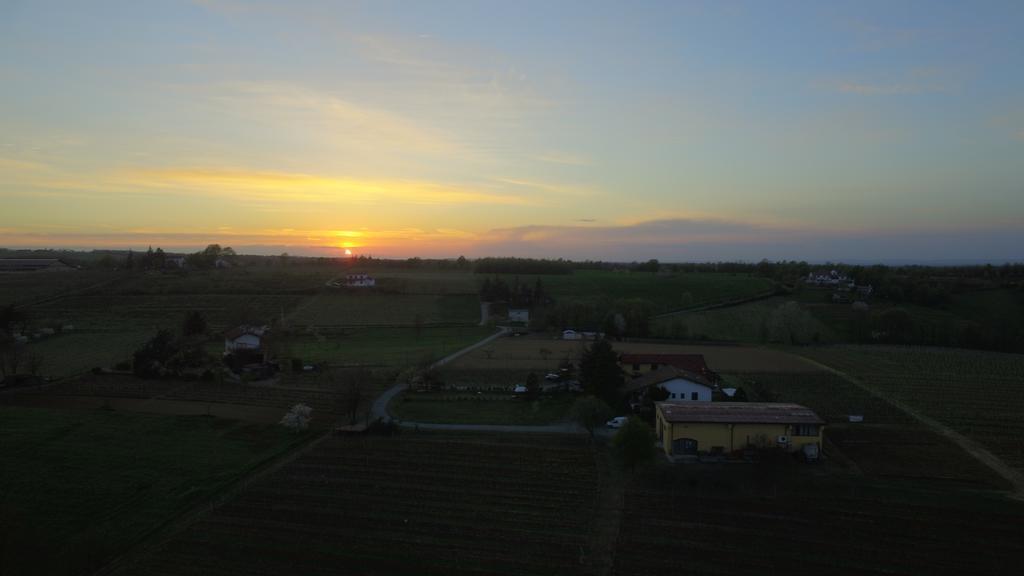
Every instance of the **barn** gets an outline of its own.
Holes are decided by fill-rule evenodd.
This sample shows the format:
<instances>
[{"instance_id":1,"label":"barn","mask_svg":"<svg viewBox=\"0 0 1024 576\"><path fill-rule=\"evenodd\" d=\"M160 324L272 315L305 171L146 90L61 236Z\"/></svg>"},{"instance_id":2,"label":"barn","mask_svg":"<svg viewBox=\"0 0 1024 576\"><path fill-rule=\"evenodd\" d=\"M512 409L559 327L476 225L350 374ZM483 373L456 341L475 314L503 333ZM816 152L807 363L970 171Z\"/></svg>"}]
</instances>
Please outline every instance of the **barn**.
<instances>
[{"instance_id":1,"label":"barn","mask_svg":"<svg viewBox=\"0 0 1024 576\"><path fill-rule=\"evenodd\" d=\"M719 402L691 402L667 401L656 403L656 430L659 443L668 457L694 455L701 453L731 453L749 448L777 448L792 452L802 451L807 444L820 449L824 421L810 409L800 405L787 403Z\"/></svg>"}]
</instances>

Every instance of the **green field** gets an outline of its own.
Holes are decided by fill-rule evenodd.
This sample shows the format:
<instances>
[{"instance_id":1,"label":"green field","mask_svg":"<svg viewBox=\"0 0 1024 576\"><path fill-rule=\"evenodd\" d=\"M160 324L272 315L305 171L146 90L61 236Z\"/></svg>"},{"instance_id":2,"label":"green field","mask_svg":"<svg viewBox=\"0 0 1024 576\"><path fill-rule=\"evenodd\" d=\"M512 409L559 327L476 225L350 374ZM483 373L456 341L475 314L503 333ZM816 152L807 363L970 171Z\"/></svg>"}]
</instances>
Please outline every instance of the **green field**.
<instances>
[{"instance_id":1,"label":"green field","mask_svg":"<svg viewBox=\"0 0 1024 576\"><path fill-rule=\"evenodd\" d=\"M719 309L689 312L682 312L658 318L653 323L653 331L658 337L696 340L703 340L754 343L762 343L770 340L769 324L771 315L781 306L793 299L786 297L773 297L765 299ZM806 330L812 341L817 337L817 341L826 343L836 341L837 336L833 329L811 314Z\"/></svg>"},{"instance_id":2,"label":"green field","mask_svg":"<svg viewBox=\"0 0 1024 576\"><path fill-rule=\"evenodd\" d=\"M78 574L91 572L193 504L202 502L260 464L303 439L277 427L253 426L215 418L161 416L102 411L54 410L0 406L3 432L0 436L0 565L0 572L6 576L46 574Z\"/></svg>"},{"instance_id":3,"label":"green field","mask_svg":"<svg viewBox=\"0 0 1024 576\"><path fill-rule=\"evenodd\" d=\"M43 359L39 374L46 377L63 378L84 373L95 367L110 368L119 362L131 360L133 351L152 336L152 332L136 330L122 332L106 333L76 332L54 336L28 345L27 349L29 353L38 355Z\"/></svg>"},{"instance_id":4,"label":"green field","mask_svg":"<svg viewBox=\"0 0 1024 576\"><path fill-rule=\"evenodd\" d=\"M605 299L643 299L652 302L654 314L755 296L773 289L774 283L766 278L742 274L710 273L679 273L667 275L613 271L577 270L573 274L561 275L500 275L507 283L516 279L532 288L538 278L542 281L544 290L556 299L574 299L586 301L599 301ZM480 274L480 283L486 276Z\"/></svg>"},{"instance_id":5,"label":"green field","mask_svg":"<svg viewBox=\"0 0 1024 576\"><path fill-rule=\"evenodd\" d=\"M915 421L913 417L887 401L871 394L840 376L832 373L791 374L779 373L765 373L726 377L730 384L743 386L751 401L794 402L811 408L828 423L824 434L832 446L826 446L826 454L834 447L840 451L839 457L852 460L860 471L872 477L914 478L923 481L934 481L986 488L1008 488L1002 479L952 442ZM863 422L849 423L849 415L863 416Z\"/></svg>"},{"instance_id":6,"label":"green field","mask_svg":"<svg viewBox=\"0 0 1024 576\"><path fill-rule=\"evenodd\" d=\"M319 294L306 300L288 316L288 323L296 325L333 326L386 325L397 325L412 326L416 324L453 323L474 324L480 321L480 309L477 295L460 294L445 295L425 294L393 294L377 291L338 290Z\"/></svg>"},{"instance_id":7,"label":"green field","mask_svg":"<svg viewBox=\"0 0 1024 576\"><path fill-rule=\"evenodd\" d=\"M867 346L838 346L800 350L808 357L851 375L883 396L906 405L981 443L1013 466L1024 470L1024 444L1020 440L1024 432L1024 355L936 348Z\"/></svg>"},{"instance_id":8,"label":"green field","mask_svg":"<svg viewBox=\"0 0 1024 576\"><path fill-rule=\"evenodd\" d=\"M575 399L573 395L565 393L542 397L538 400L530 401L505 393L466 392L462 393L427 393L405 392L390 404L390 410L394 417L402 421L459 424L536 425L550 424L565 421L570 407Z\"/></svg>"},{"instance_id":9,"label":"green field","mask_svg":"<svg viewBox=\"0 0 1024 576\"><path fill-rule=\"evenodd\" d=\"M429 326L419 329L408 327L357 327L338 332L303 334L295 338L290 346L293 355L300 358L306 363L325 363L347 365L390 366L395 367L413 365L429 360L436 360L472 344L494 333L495 328L474 326Z\"/></svg>"}]
</instances>

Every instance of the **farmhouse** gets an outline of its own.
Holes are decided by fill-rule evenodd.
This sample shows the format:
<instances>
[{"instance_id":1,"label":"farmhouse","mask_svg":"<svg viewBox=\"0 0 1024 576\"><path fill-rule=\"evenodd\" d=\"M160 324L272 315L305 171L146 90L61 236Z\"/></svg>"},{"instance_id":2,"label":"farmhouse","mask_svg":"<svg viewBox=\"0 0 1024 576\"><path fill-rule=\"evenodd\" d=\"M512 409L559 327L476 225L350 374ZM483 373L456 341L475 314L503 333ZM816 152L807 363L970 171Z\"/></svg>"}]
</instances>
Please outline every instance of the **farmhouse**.
<instances>
[{"instance_id":1,"label":"farmhouse","mask_svg":"<svg viewBox=\"0 0 1024 576\"><path fill-rule=\"evenodd\" d=\"M240 352L258 352L262 350L264 337L269 329L265 326L259 326L243 325L230 330L225 335L225 355Z\"/></svg>"},{"instance_id":2,"label":"farmhouse","mask_svg":"<svg viewBox=\"0 0 1024 576\"><path fill-rule=\"evenodd\" d=\"M345 278L345 287L374 287L376 282L374 278L366 274L348 274Z\"/></svg>"},{"instance_id":3,"label":"farmhouse","mask_svg":"<svg viewBox=\"0 0 1024 576\"><path fill-rule=\"evenodd\" d=\"M591 331L581 331L573 329L563 330L561 338L564 340L598 340L604 338L605 334L603 332Z\"/></svg>"},{"instance_id":4,"label":"farmhouse","mask_svg":"<svg viewBox=\"0 0 1024 576\"><path fill-rule=\"evenodd\" d=\"M50 272L71 271L77 269L66 264L58 259L0 259L0 272L32 272L43 271Z\"/></svg>"},{"instance_id":5,"label":"farmhouse","mask_svg":"<svg viewBox=\"0 0 1024 576\"><path fill-rule=\"evenodd\" d=\"M529 308L510 308L508 310L508 321L513 322L528 323L530 318Z\"/></svg>"},{"instance_id":6,"label":"farmhouse","mask_svg":"<svg viewBox=\"0 0 1024 576\"><path fill-rule=\"evenodd\" d=\"M824 421L809 409L801 405L784 403L708 402L665 402L656 403L656 430L659 442L667 456L695 455L699 453L730 453L747 448L777 448L792 452L804 451L804 445L820 449Z\"/></svg>"},{"instance_id":7,"label":"farmhouse","mask_svg":"<svg viewBox=\"0 0 1024 576\"><path fill-rule=\"evenodd\" d=\"M710 402L712 398L713 385L702 376L681 370L673 366L665 366L654 371L633 379L625 385L623 389L630 397L631 403L643 401L653 387L659 388L667 392L669 400Z\"/></svg>"},{"instance_id":8,"label":"farmhouse","mask_svg":"<svg viewBox=\"0 0 1024 576\"><path fill-rule=\"evenodd\" d=\"M658 354L624 353L619 356L619 364L623 371L635 377L670 366L689 373L698 375L712 383L717 382L718 376L707 365L703 355L697 354Z\"/></svg>"}]
</instances>

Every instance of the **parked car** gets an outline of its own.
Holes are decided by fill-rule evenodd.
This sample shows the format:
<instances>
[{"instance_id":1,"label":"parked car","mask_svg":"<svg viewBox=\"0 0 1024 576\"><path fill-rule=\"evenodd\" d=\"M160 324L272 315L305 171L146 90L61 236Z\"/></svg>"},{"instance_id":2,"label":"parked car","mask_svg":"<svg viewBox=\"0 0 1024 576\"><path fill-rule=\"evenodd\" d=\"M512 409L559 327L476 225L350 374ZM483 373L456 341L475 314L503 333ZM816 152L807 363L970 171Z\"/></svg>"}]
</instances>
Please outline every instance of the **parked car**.
<instances>
[{"instance_id":1,"label":"parked car","mask_svg":"<svg viewBox=\"0 0 1024 576\"><path fill-rule=\"evenodd\" d=\"M607 427L616 429L621 427L625 424L628 419L626 416L619 416L613 418L605 423Z\"/></svg>"}]
</instances>

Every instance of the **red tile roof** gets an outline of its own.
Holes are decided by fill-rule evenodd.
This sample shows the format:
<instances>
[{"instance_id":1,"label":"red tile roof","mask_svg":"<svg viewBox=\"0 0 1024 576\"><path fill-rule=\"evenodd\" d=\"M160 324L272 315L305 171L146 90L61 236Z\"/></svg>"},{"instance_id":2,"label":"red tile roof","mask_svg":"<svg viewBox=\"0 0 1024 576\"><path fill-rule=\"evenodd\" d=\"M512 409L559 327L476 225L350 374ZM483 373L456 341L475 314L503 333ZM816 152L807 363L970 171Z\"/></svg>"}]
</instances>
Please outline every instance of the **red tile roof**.
<instances>
[{"instance_id":1,"label":"red tile roof","mask_svg":"<svg viewBox=\"0 0 1024 576\"><path fill-rule=\"evenodd\" d=\"M699 384L708 388L713 388L713 385L704 376L687 371L679 369L673 366L665 366L627 382L622 391L629 392L660 384L667 381L678 378L684 379Z\"/></svg>"},{"instance_id":2,"label":"red tile roof","mask_svg":"<svg viewBox=\"0 0 1024 576\"><path fill-rule=\"evenodd\" d=\"M656 404L665 421L672 423L704 423L797 424L824 424L823 420L809 408L797 404L781 403L729 402L688 402L684 403L660 402Z\"/></svg>"},{"instance_id":3,"label":"red tile roof","mask_svg":"<svg viewBox=\"0 0 1024 576\"><path fill-rule=\"evenodd\" d=\"M709 371L703 355L697 354L653 354L631 353L622 353L619 359L620 363L625 364L657 364L661 366L673 366L680 369L697 374L704 374Z\"/></svg>"}]
</instances>

